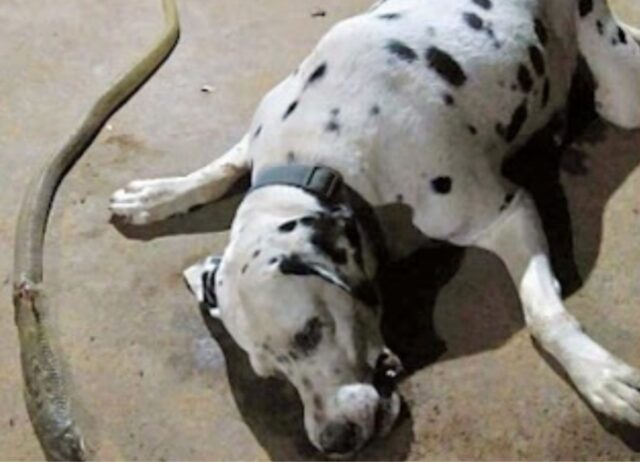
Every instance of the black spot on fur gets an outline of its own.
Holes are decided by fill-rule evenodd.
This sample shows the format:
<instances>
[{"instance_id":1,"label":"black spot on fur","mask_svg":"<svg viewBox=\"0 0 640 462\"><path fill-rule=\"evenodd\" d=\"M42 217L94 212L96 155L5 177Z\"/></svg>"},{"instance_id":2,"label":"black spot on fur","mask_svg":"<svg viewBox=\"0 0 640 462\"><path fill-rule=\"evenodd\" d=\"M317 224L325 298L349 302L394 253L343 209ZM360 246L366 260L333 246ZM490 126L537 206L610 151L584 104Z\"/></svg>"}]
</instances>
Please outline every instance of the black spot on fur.
<instances>
[{"instance_id":1,"label":"black spot on fur","mask_svg":"<svg viewBox=\"0 0 640 462\"><path fill-rule=\"evenodd\" d=\"M488 10L492 8L492 4L491 0L472 0L472 4L473 3L482 8L486 10Z\"/></svg>"},{"instance_id":2,"label":"black spot on fur","mask_svg":"<svg viewBox=\"0 0 640 462\"><path fill-rule=\"evenodd\" d=\"M296 109L298 105L298 101L293 101L288 107L286 111L283 116L283 120L286 120Z\"/></svg>"},{"instance_id":3,"label":"black spot on fur","mask_svg":"<svg viewBox=\"0 0 640 462\"><path fill-rule=\"evenodd\" d=\"M359 267L364 268L364 263L363 259L361 238L359 230L355 219L348 219L345 225L345 235L350 245L354 250L354 260Z\"/></svg>"},{"instance_id":4,"label":"black spot on fur","mask_svg":"<svg viewBox=\"0 0 640 462\"><path fill-rule=\"evenodd\" d=\"M396 197L396 202L401 203L405 202L404 201L404 198L402 194L398 194Z\"/></svg>"},{"instance_id":5,"label":"black spot on fur","mask_svg":"<svg viewBox=\"0 0 640 462\"><path fill-rule=\"evenodd\" d=\"M621 43L626 44L627 44L627 38L625 32L622 28L618 27L618 39Z\"/></svg>"},{"instance_id":6,"label":"black spot on fur","mask_svg":"<svg viewBox=\"0 0 640 462\"><path fill-rule=\"evenodd\" d=\"M543 54L538 47L534 46L530 46L528 50L533 67L538 76L542 76L546 73L546 68Z\"/></svg>"},{"instance_id":7,"label":"black spot on fur","mask_svg":"<svg viewBox=\"0 0 640 462\"><path fill-rule=\"evenodd\" d=\"M506 194L502 205L501 204L500 210L501 212L507 209L510 204L513 200L515 196L513 193L508 193L510 194Z\"/></svg>"},{"instance_id":8,"label":"black spot on fur","mask_svg":"<svg viewBox=\"0 0 640 462\"><path fill-rule=\"evenodd\" d=\"M502 43L500 41L496 39L495 33L492 27L490 26L489 26L485 28L485 30L489 38L493 41L494 47L494 48L499 49L502 47Z\"/></svg>"},{"instance_id":9,"label":"black spot on fur","mask_svg":"<svg viewBox=\"0 0 640 462\"><path fill-rule=\"evenodd\" d=\"M336 132L336 133L340 131L340 124L333 120L331 120L326 124L325 129L328 132Z\"/></svg>"},{"instance_id":10,"label":"black spot on fur","mask_svg":"<svg viewBox=\"0 0 640 462\"><path fill-rule=\"evenodd\" d=\"M527 103L525 99L522 104L516 108L513 114L510 122L506 129L505 129L499 124L498 131L504 138L507 142L512 142L517 136L525 123L528 116Z\"/></svg>"},{"instance_id":11,"label":"black spot on fur","mask_svg":"<svg viewBox=\"0 0 640 462\"><path fill-rule=\"evenodd\" d=\"M544 108L548 104L550 96L550 81L547 77L545 80L542 95L542 107Z\"/></svg>"},{"instance_id":12,"label":"black spot on fur","mask_svg":"<svg viewBox=\"0 0 640 462\"><path fill-rule=\"evenodd\" d=\"M296 157L294 152L293 151L289 151L287 154L287 163L292 163L294 162Z\"/></svg>"},{"instance_id":13,"label":"black spot on fur","mask_svg":"<svg viewBox=\"0 0 640 462\"><path fill-rule=\"evenodd\" d=\"M254 133L254 139L257 139L261 133L262 129L262 125L259 125Z\"/></svg>"},{"instance_id":14,"label":"black spot on fur","mask_svg":"<svg viewBox=\"0 0 640 462\"><path fill-rule=\"evenodd\" d=\"M388 13L386 14L382 14L378 16L379 19L386 20L396 20L401 18L401 14L397 13Z\"/></svg>"},{"instance_id":15,"label":"black spot on fur","mask_svg":"<svg viewBox=\"0 0 640 462\"><path fill-rule=\"evenodd\" d=\"M524 93L529 93L533 86L533 80L530 71L525 65L521 64L518 69L517 77L520 87Z\"/></svg>"},{"instance_id":16,"label":"black spot on fur","mask_svg":"<svg viewBox=\"0 0 640 462\"><path fill-rule=\"evenodd\" d=\"M261 251L258 249L259 250L255 250L252 255L252 258L255 259L260 255Z\"/></svg>"},{"instance_id":17,"label":"black spot on fur","mask_svg":"<svg viewBox=\"0 0 640 462\"><path fill-rule=\"evenodd\" d=\"M596 23L597 30L600 36L604 34L604 24L599 20L597 20Z\"/></svg>"},{"instance_id":18,"label":"black spot on fur","mask_svg":"<svg viewBox=\"0 0 640 462\"><path fill-rule=\"evenodd\" d=\"M313 226L317 219L317 217L311 216L306 216L300 219L300 223L305 226Z\"/></svg>"},{"instance_id":19,"label":"black spot on fur","mask_svg":"<svg viewBox=\"0 0 640 462\"><path fill-rule=\"evenodd\" d=\"M325 76L327 70L327 66L326 62L318 66L314 71L309 77L306 85L309 86L321 79Z\"/></svg>"},{"instance_id":20,"label":"black spot on fur","mask_svg":"<svg viewBox=\"0 0 640 462\"><path fill-rule=\"evenodd\" d=\"M241 272L243 274L245 274L249 267L249 264L248 263L246 264L242 267Z\"/></svg>"},{"instance_id":21,"label":"black spot on fur","mask_svg":"<svg viewBox=\"0 0 640 462\"><path fill-rule=\"evenodd\" d=\"M369 113L371 114L369 115L375 116L380 114L380 107L377 105L373 105L370 109Z\"/></svg>"},{"instance_id":22,"label":"black spot on fur","mask_svg":"<svg viewBox=\"0 0 640 462\"><path fill-rule=\"evenodd\" d=\"M279 231L285 233L291 232L296 228L297 224L298 223L294 220L281 224L278 228Z\"/></svg>"},{"instance_id":23,"label":"black spot on fur","mask_svg":"<svg viewBox=\"0 0 640 462\"><path fill-rule=\"evenodd\" d=\"M478 132L476 127L472 125L467 125L467 128L469 132L473 135L476 135Z\"/></svg>"},{"instance_id":24,"label":"black spot on fur","mask_svg":"<svg viewBox=\"0 0 640 462\"><path fill-rule=\"evenodd\" d=\"M464 20L468 26L475 30L482 30L484 26L484 22L482 18L474 13L466 12L462 15Z\"/></svg>"},{"instance_id":25,"label":"black spot on fur","mask_svg":"<svg viewBox=\"0 0 640 462\"><path fill-rule=\"evenodd\" d=\"M410 63L414 62L418 57L415 51L403 42L396 40L390 40L386 47L387 50L402 60Z\"/></svg>"},{"instance_id":26,"label":"black spot on fur","mask_svg":"<svg viewBox=\"0 0 640 462\"><path fill-rule=\"evenodd\" d=\"M339 122L338 121L338 116L340 112L340 108L335 108L331 110L330 114L330 118L329 122L325 125L325 130L328 132L339 133L340 131L341 126Z\"/></svg>"},{"instance_id":27,"label":"black spot on fur","mask_svg":"<svg viewBox=\"0 0 640 462\"><path fill-rule=\"evenodd\" d=\"M447 93L443 96L443 99L446 105L451 106L455 104L455 102L454 98L451 94Z\"/></svg>"},{"instance_id":28,"label":"black spot on fur","mask_svg":"<svg viewBox=\"0 0 640 462\"><path fill-rule=\"evenodd\" d=\"M343 248L338 246L337 242L343 234L348 221L335 218L329 214L319 214L310 226L312 227L312 234L310 240L313 245L321 252L328 256L334 264L342 265L347 263L348 259L347 251Z\"/></svg>"},{"instance_id":29,"label":"black spot on fur","mask_svg":"<svg viewBox=\"0 0 640 462\"><path fill-rule=\"evenodd\" d=\"M432 188L436 193L441 194L447 194L451 192L452 186L452 178L445 176L439 177L431 181Z\"/></svg>"},{"instance_id":30,"label":"black spot on fur","mask_svg":"<svg viewBox=\"0 0 640 462\"><path fill-rule=\"evenodd\" d=\"M426 52L426 59L428 66L436 72L451 85L458 87L462 86L466 82L467 78L466 74L456 60L446 52L436 47L430 47Z\"/></svg>"},{"instance_id":31,"label":"black spot on fur","mask_svg":"<svg viewBox=\"0 0 640 462\"><path fill-rule=\"evenodd\" d=\"M294 335L293 342L293 347L297 353L298 352L304 356L308 356L316 350L322 339L322 322L318 317L314 317L307 322L302 330Z\"/></svg>"},{"instance_id":32,"label":"black spot on fur","mask_svg":"<svg viewBox=\"0 0 640 462\"><path fill-rule=\"evenodd\" d=\"M278 262L278 258L277 257L273 257L269 259L268 264L271 265L272 265Z\"/></svg>"},{"instance_id":33,"label":"black spot on fur","mask_svg":"<svg viewBox=\"0 0 640 462\"><path fill-rule=\"evenodd\" d=\"M535 32L540 42L543 46L546 46L548 42L548 33L546 28L543 22L538 18L537 17L534 21L534 26Z\"/></svg>"},{"instance_id":34,"label":"black spot on fur","mask_svg":"<svg viewBox=\"0 0 640 462\"><path fill-rule=\"evenodd\" d=\"M314 233L311 239L311 243L321 251L329 256L329 257L335 264L342 265L346 264L348 261L347 251L343 248L339 247L335 245L335 240L331 239L327 235L320 233Z\"/></svg>"},{"instance_id":35,"label":"black spot on fur","mask_svg":"<svg viewBox=\"0 0 640 462\"><path fill-rule=\"evenodd\" d=\"M584 17L591 13L593 9L593 0L580 0L579 3L579 7L580 17Z\"/></svg>"}]
</instances>

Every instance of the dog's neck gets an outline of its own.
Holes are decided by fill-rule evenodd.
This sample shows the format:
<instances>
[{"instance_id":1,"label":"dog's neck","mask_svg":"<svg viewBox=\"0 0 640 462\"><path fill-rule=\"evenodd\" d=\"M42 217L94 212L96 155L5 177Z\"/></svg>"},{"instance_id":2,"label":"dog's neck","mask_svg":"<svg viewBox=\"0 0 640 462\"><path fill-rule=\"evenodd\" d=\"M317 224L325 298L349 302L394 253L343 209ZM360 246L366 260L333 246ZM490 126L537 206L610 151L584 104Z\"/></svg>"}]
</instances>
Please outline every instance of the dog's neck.
<instances>
[{"instance_id":1,"label":"dog's neck","mask_svg":"<svg viewBox=\"0 0 640 462\"><path fill-rule=\"evenodd\" d=\"M266 226L273 225L277 227L280 223L307 215L322 212L323 207L316 197L301 189L295 187L282 185L274 185L253 191L244 198L237 211L231 230L232 238L239 232L264 232Z\"/></svg>"},{"instance_id":2,"label":"dog's neck","mask_svg":"<svg viewBox=\"0 0 640 462\"><path fill-rule=\"evenodd\" d=\"M372 211L365 205L360 204L361 199L353 197L351 192L344 190L343 201L328 203L308 191L301 188L289 185L270 185L252 191L246 196L238 209L231 230L231 242L240 242L253 248L254 242L248 241L258 241L267 233L275 231L284 223L310 216L335 213L335 210L344 208L353 214L362 235L359 243L363 257L364 271L372 277L376 274L379 265L386 259L386 253L379 226ZM348 195L351 200L345 200ZM253 239L246 239L249 235ZM241 233L243 238L239 239Z\"/></svg>"}]
</instances>

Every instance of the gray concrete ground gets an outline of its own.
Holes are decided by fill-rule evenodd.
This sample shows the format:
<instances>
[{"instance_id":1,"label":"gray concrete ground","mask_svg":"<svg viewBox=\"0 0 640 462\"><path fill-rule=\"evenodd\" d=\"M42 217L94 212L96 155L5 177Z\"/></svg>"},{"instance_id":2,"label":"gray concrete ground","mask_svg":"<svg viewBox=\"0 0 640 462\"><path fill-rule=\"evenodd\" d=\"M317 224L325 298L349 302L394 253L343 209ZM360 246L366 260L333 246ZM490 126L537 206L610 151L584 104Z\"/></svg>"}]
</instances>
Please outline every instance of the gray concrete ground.
<instances>
[{"instance_id":1,"label":"gray concrete ground","mask_svg":"<svg viewBox=\"0 0 640 462\"><path fill-rule=\"evenodd\" d=\"M294 392L279 382L254 378L244 356L215 322L207 327L181 280L181 270L207 253L221 251L227 239L224 229L233 212L234 199L196 212L182 222L172 222L146 231L119 230L111 224L107 204L110 193L131 179L187 172L210 161L240 137L260 96L292 69L331 24L366 7L370 0L215 0L181 1L183 39L171 59L128 105L115 116L63 184L55 204L46 247L46 281L51 290L54 322L71 375L81 421L87 430L96 459L258 460L318 458L305 442ZM609 459L640 460L640 435L599 420L536 349L523 327L516 294L500 262L480 251L437 250L424 256L421 266L410 263L402 270L424 279L422 305L407 308L407 301L400 303L395 316L417 316L418 321L386 328L415 370L401 386L409 406L393 435L365 450L360 459ZM159 1L4 0L0 5L0 256L0 459L41 459L21 400L17 344L9 295L13 234L19 202L35 165L62 145L88 107L117 72L124 69L153 38L160 27ZM551 230L559 245L561 273L572 290L566 304L595 338L640 368L640 200L640 133L627 133L596 123L582 142L565 155L559 184L550 182L551 196L567 201L542 200ZM434 327L443 344L429 338L429 327ZM326 17L310 17L317 8L326 10ZM214 92L201 93L202 85L212 85ZM569 255L573 235L573 258Z\"/></svg>"}]
</instances>

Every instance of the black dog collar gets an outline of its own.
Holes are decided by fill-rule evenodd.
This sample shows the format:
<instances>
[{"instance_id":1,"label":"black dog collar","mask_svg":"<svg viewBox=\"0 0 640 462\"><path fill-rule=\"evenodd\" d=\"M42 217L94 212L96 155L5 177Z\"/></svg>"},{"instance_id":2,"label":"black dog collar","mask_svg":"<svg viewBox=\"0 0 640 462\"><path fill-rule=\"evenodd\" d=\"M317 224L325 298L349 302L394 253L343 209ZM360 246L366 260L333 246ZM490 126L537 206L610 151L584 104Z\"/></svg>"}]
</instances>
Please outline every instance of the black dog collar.
<instances>
[{"instance_id":1,"label":"black dog collar","mask_svg":"<svg viewBox=\"0 0 640 462\"><path fill-rule=\"evenodd\" d=\"M342 176L336 171L330 168L322 166L288 165L283 165L268 168L258 173L255 181L251 188L250 192L266 186L275 185L286 185L300 188L328 202L335 202L338 198L344 186Z\"/></svg>"}]
</instances>

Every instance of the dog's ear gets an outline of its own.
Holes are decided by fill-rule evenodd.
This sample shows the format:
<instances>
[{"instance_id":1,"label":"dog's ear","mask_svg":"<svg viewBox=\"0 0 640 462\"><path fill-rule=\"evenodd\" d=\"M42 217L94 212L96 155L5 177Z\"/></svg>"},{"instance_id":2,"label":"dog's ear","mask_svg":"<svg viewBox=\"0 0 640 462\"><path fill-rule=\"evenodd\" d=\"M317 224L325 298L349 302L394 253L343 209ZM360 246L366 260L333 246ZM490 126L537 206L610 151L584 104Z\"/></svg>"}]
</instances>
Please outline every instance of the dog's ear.
<instances>
[{"instance_id":1,"label":"dog's ear","mask_svg":"<svg viewBox=\"0 0 640 462\"><path fill-rule=\"evenodd\" d=\"M208 309L213 309L218 307L217 297L215 292L216 286L216 275L221 262L221 258L212 256L196 264L184 271L184 275L187 285L194 294L200 303L204 303Z\"/></svg>"},{"instance_id":2,"label":"dog's ear","mask_svg":"<svg viewBox=\"0 0 640 462\"><path fill-rule=\"evenodd\" d=\"M341 271L337 266L324 263L301 256L298 254L292 254L285 257L280 261L279 268L282 273L287 275L304 276L317 276L330 283L335 285L367 305L374 307L380 305L380 298L376 288L369 280L350 278Z\"/></svg>"}]
</instances>

